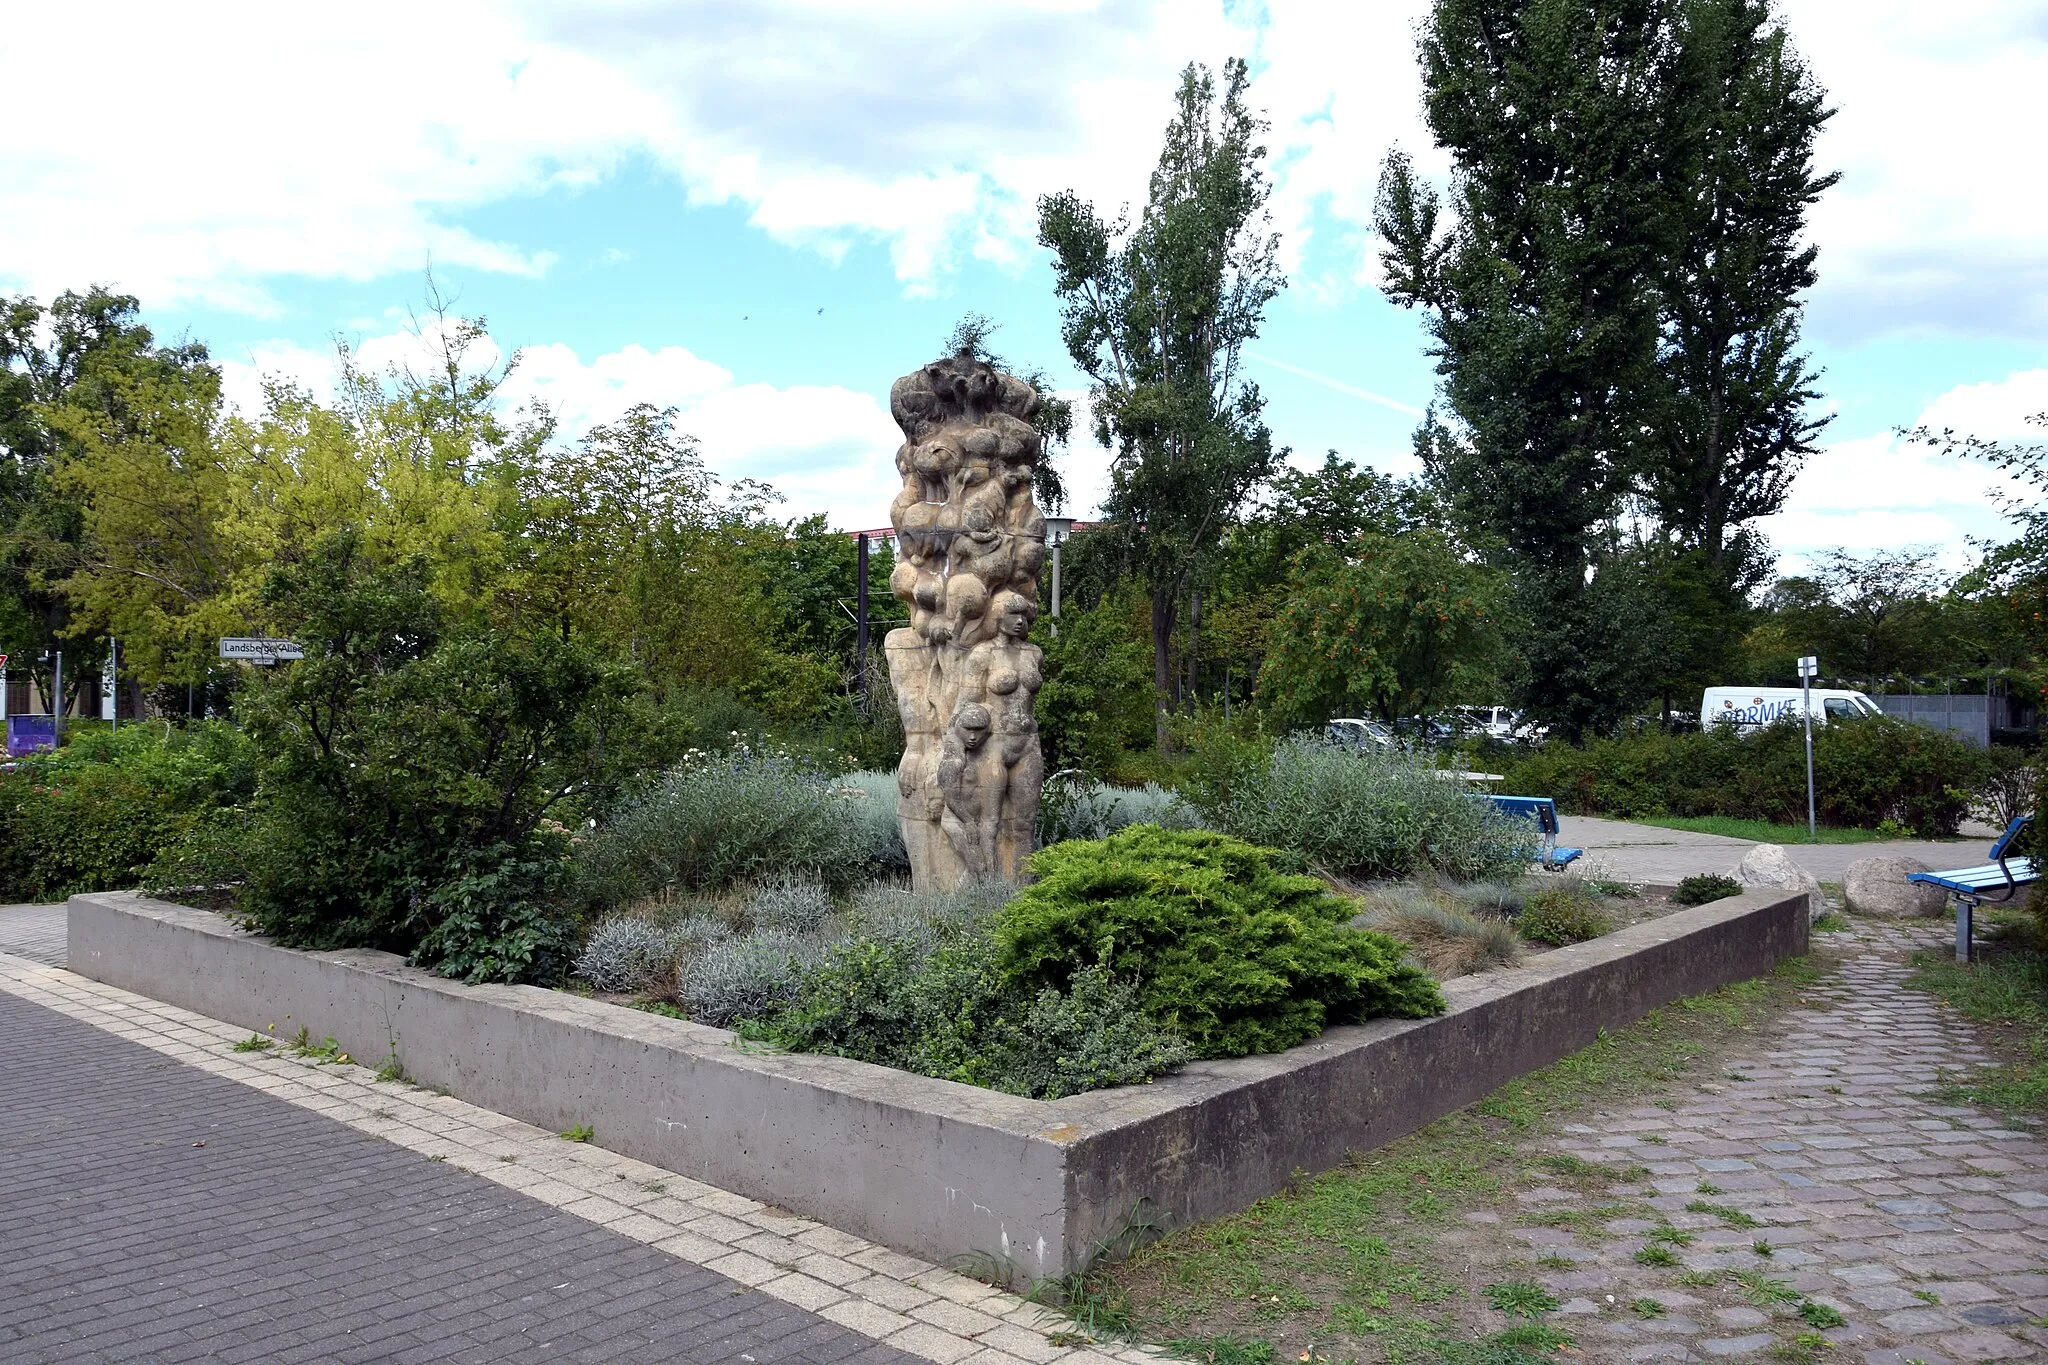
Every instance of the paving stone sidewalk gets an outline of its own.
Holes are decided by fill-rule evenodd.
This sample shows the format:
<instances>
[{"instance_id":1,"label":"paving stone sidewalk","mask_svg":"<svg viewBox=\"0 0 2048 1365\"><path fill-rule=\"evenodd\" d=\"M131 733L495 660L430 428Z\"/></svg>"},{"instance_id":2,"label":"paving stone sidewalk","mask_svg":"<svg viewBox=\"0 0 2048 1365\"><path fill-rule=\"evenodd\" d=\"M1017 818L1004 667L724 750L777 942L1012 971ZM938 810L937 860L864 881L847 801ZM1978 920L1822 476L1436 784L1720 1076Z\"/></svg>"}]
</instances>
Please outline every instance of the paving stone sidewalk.
<instances>
[{"instance_id":1,"label":"paving stone sidewalk","mask_svg":"<svg viewBox=\"0 0 2048 1365\"><path fill-rule=\"evenodd\" d=\"M1621 1361L1805 1358L1889 1365L2048 1357L2048 1146L2034 1129L1924 1097L1941 1076L1990 1061L1965 1020L1933 996L1904 987L1911 950L1944 948L1948 932L1941 923L1894 926L1859 920L1850 932L1822 939L1849 956L1764 1043L1727 1061L1722 1078L1696 1087L1676 1087L1656 1104L1597 1115L1566 1130L1554 1148L1591 1161L1648 1168L1648 1182L1636 1190L1655 1217L1630 1216L1577 1232L1567 1226L1510 1226L1543 1260L1539 1278L1563 1301L1562 1316L1590 1359ZM1798 1334L1814 1330L1784 1300L1796 1293L1841 1312L1846 1322L1825 1332L1827 1354L1796 1355ZM1630 1190L1596 1195L1540 1187L1519 1196L1533 1213L1596 1206ZM1689 1246L1665 1242L1680 1264L1659 1268L1635 1260L1660 1220L1692 1236ZM1757 1226L1712 1212L1687 1210L1690 1203L1734 1208ZM1662 1311L1631 1308L1638 1299L1654 1300Z\"/></svg>"},{"instance_id":2,"label":"paving stone sidewalk","mask_svg":"<svg viewBox=\"0 0 2048 1365\"><path fill-rule=\"evenodd\" d=\"M0 1286L0 1361L507 1361L858 1362L873 1365L1145 1365L1151 1355L1077 1341L1071 1324L1013 1295L772 1207L342 1062L299 1057L284 1047L236 1053L246 1031L0 951Z\"/></svg>"},{"instance_id":3,"label":"paving stone sidewalk","mask_svg":"<svg viewBox=\"0 0 2048 1365\"><path fill-rule=\"evenodd\" d=\"M7 953L49 966L64 966L66 959L67 929L66 905L60 904L0 905L0 953Z\"/></svg>"}]
</instances>

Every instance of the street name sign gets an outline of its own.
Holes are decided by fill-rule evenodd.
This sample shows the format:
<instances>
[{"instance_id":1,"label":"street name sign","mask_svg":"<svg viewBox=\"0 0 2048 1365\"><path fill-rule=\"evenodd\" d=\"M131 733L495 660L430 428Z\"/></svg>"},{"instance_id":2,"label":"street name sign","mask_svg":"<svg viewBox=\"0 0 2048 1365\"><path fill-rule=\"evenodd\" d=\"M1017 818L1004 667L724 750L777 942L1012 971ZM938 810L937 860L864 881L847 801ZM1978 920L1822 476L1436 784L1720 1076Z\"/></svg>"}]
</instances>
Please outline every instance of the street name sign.
<instances>
[{"instance_id":1,"label":"street name sign","mask_svg":"<svg viewBox=\"0 0 2048 1365\"><path fill-rule=\"evenodd\" d=\"M303 647L291 640L255 637L227 637L219 640L219 658L243 662L265 664L304 659Z\"/></svg>"}]
</instances>

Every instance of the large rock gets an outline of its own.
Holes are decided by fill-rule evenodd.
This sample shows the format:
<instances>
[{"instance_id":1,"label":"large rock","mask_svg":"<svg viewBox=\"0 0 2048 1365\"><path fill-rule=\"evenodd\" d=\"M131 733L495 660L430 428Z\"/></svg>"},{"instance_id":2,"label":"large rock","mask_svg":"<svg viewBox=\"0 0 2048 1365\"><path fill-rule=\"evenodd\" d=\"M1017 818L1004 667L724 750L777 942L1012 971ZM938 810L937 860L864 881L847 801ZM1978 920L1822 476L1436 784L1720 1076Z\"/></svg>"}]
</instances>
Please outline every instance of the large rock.
<instances>
[{"instance_id":1,"label":"large rock","mask_svg":"<svg viewBox=\"0 0 2048 1365\"><path fill-rule=\"evenodd\" d=\"M1947 895L1940 887L1907 881L1909 874L1934 870L1928 864L1912 858L1899 856L1873 856L1851 862L1845 871L1844 898L1849 910L1868 915L1898 919L1942 916L1946 909Z\"/></svg>"},{"instance_id":2,"label":"large rock","mask_svg":"<svg viewBox=\"0 0 2048 1365\"><path fill-rule=\"evenodd\" d=\"M1807 892L1809 922L1820 917L1825 909L1825 901L1817 880L1793 861L1781 846L1766 843L1755 845L1727 875L1743 886Z\"/></svg>"}]
</instances>

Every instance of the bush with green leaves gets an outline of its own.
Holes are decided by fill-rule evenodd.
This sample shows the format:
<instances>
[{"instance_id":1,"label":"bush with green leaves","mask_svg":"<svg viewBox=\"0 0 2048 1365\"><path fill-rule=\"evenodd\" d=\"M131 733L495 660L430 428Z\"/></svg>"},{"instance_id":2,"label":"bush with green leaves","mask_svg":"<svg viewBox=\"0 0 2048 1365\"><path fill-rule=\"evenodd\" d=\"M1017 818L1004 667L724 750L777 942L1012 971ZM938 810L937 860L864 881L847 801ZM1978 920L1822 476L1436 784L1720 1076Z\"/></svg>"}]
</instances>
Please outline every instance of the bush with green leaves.
<instances>
[{"instance_id":1,"label":"bush with green leaves","mask_svg":"<svg viewBox=\"0 0 2048 1365\"><path fill-rule=\"evenodd\" d=\"M254 786L254 752L242 733L223 722L195 721L180 730L161 723L130 724L113 731L93 723L74 724L62 749L24 759L14 771L0 774L0 898L13 902L56 901L76 893L124 889L143 884L153 863L223 811L246 799Z\"/></svg>"},{"instance_id":2,"label":"bush with green leaves","mask_svg":"<svg viewBox=\"0 0 2048 1365\"><path fill-rule=\"evenodd\" d=\"M1591 739L1579 748L1557 742L1510 757L1503 770L1508 791L1553 797L1563 812L1627 818L1651 816L1718 816L1804 824L1807 798L1803 727L1794 719L1745 735L1729 725L1674 735L1652 730L1616 739ZM1884 716L1832 721L1814 730L1815 788L1819 821L1828 826L1876 829L1887 818L1920 837L1949 837L1995 779L1985 754L1942 732Z\"/></svg>"},{"instance_id":3,"label":"bush with green leaves","mask_svg":"<svg viewBox=\"0 0 2048 1365\"><path fill-rule=\"evenodd\" d=\"M228 887L238 919L292 947L371 947L411 955L416 963L468 980L552 981L566 970L574 950L574 919L560 908L567 835L555 815L603 801L637 760L632 674L555 631L511 632L449 607L434 591L426 564L378 565L353 531L330 535L308 559L279 567L265 591L265 608L307 650L305 659L251 680L237 709L257 758L254 796L232 819L213 822L153 869L152 878L201 897Z\"/></svg>"},{"instance_id":4,"label":"bush with green leaves","mask_svg":"<svg viewBox=\"0 0 2048 1365\"><path fill-rule=\"evenodd\" d=\"M1312 866L1353 879L1391 879L1431 871L1459 880L1508 877L1525 869L1536 852L1536 840L1526 823L1505 819L1461 781L1444 776L1427 758L1392 750L1367 751L1306 736L1281 741L1264 757L1249 749L1241 770L1209 782L1191 796L1209 826L1254 843L1296 852Z\"/></svg>"},{"instance_id":5,"label":"bush with green leaves","mask_svg":"<svg viewBox=\"0 0 2048 1365\"><path fill-rule=\"evenodd\" d=\"M1697 906L1741 894L1743 889L1740 883L1730 877L1720 874L1700 874L1682 878L1670 898L1676 905Z\"/></svg>"},{"instance_id":6,"label":"bush with green leaves","mask_svg":"<svg viewBox=\"0 0 2048 1365\"><path fill-rule=\"evenodd\" d=\"M599 906L620 906L650 897L716 889L783 876L803 877L843 888L874 868L878 841L867 815L875 799L787 755L743 744L726 751L691 754L641 798L618 809L579 848L576 877L583 897Z\"/></svg>"},{"instance_id":7,"label":"bush with green leaves","mask_svg":"<svg viewBox=\"0 0 2048 1365\"><path fill-rule=\"evenodd\" d=\"M1515 922L1516 929L1524 938L1557 946L1566 946L1599 937L1612 931L1616 925L1598 896L1587 888L1572 882L1563 882L1530 894Z\"/></svg>"},{"instance_id":8,"label":"bush with green leaves","mask_svg":"<svg viewBox=\"0 0 2048 1365\"><path fill-rule=\"evenodd\" d=\"M1407 961L1403 945L1384 934L1348 927L1356 909L1311 877L1286 875L1274 868L1272 851L1210 831L1169 831L1142 824L1100 841L1073 841L1043 848L1028 864L1035 879L996 918L1002 981L1033 993L1046 987L1067 990L1076 971L1094 965L1135 986L1147 1016L1185 1038L1197 1057L1224 1057L1281 1050L1313 1036L1327 1025L1378 1016L1423 1017L1443 1010L1443 996L1429 975Z\"/></svg>"}]
</instances>

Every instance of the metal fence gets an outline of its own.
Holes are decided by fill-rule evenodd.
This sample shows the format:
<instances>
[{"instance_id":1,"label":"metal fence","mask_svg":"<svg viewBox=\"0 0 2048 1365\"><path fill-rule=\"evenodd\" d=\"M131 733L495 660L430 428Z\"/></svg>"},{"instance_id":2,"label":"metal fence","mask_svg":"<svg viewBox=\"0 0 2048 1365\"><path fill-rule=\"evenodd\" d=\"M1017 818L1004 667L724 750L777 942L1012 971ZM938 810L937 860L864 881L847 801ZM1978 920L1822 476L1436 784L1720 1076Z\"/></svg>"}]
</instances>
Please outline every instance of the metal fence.
<instances>
[{"instance_id":1,"label":"metal fence","mask_svg":"<svg viewBox=\"0 0 2048 1365\"><path fill-rule=\"evenodd\" d=\"M1887 715L1948 732L1960 739L1980 747L1988 747L1995 709L2002 725L2007 698L1981 695L1952 695L1885 695L1872 698Z\"/></svg>"}]
</instances>

